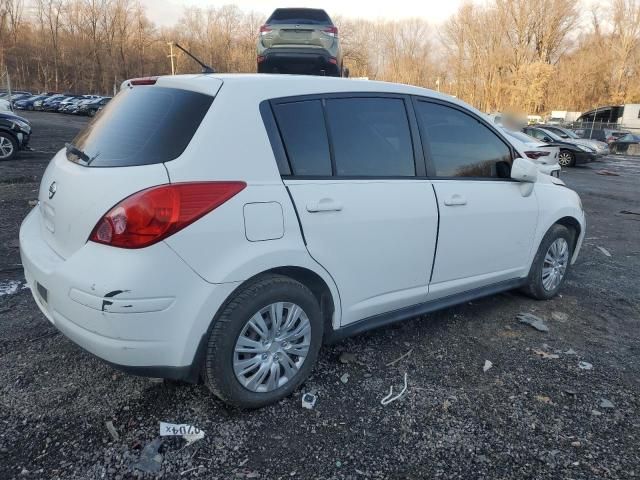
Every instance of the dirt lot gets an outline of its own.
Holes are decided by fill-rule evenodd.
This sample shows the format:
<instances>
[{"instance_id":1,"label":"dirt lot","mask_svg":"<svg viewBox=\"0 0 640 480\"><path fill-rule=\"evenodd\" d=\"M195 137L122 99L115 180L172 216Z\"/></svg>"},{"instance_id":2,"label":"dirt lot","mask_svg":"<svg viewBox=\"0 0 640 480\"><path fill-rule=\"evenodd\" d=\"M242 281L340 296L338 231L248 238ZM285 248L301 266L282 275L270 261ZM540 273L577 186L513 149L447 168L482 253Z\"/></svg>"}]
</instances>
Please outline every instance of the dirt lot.
<instances>
[{"instance_id":1,"label":"dirt lot","mask_svg":"<svg viewBox=\"0 0 640 480\"><path fill-rule=\"evenodd\" d=\"M185 448L183 439L166 440L161 448L162 464L158 478L406 478L575 479L640 478L640 160L612 157L592 165L563 171L563 179L580 193L588 216L588 233L579 261L574 267L559 299L539 303L516 293L501 294L357 337L324 349L314 373L303 389L319 393L315 410L302 410L300 392L276 405L253 412L234 411L212 397L203 386L161 383L116 372L65 339L39 312L23 282L17 241L19 225L37 195L38 181L52 153L75 135L85 120L56 114L32 113L34 151L0 167L0 478L119 479L141 476L130 467L141 455L141 449L158 435L159 421L193 424L205 430L206 438ZM544 318L550 330L544 334L516 321L518 312L529 312ZM398 390L405 372L408 376L407 396L385 407L379 403L393 384ZM115 441L105 426L111 420L120 437ZM581 360L593 364L592 370L579 369ZM340 359L343 352L354 355L346 364ZM409 351L409 355L391 366L385 365ZM490 360L494 367L483 373L484 360ZM619 176L597 175L602 168ZM346 385L339 378L349 373Z\"/></svg>"}]
</instances>

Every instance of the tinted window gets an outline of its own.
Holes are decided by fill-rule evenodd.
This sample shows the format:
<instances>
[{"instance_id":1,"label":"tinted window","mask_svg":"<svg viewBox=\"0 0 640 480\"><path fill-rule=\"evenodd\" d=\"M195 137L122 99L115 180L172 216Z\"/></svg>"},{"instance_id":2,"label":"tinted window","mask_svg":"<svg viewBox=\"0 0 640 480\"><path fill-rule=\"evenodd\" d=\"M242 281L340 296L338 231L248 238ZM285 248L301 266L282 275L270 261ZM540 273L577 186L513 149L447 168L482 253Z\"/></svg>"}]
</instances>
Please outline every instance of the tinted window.
<instances>
[{"instance_id":1,"label":"tinted window","mask_svg":"<svg viewBox=\"0 0 640 480\"><path fill-rule=\"evenodd\" d=\"M428 142L430 148L431 158L435 168L435 175L441 177L481 177L508 178L510 174L511 156L510 150L504 142L488 128L473 117L453 108L437 104L425 102L417 102L417 111L424 137Z\"/></svg>"},{"instance_id":2,"label":"tinted window","mask_svg":"<svg viewBox=\"0 0 640 480\"><path fill-rule=\"evenodd\" d=\"M332 24L331 20L324 10L299 8L289 8L285 9L276 9L265 23L269 24Z\"/></svg>"},{"instance_id":3,"label":"tinted window","mask_svg":"<svg viewBox=\"0 0 640 480\"><path fill-rule=\"evenodd\" d=\"M524 143L531 143L542 144L544 143L537 140L537 139L528 135L524 133L515 131L505 130L505 133L510 136Z\"/></svg>"},{"instance_id":4,"label":"tinted window","mask_svg":"<svg viewBox=\"0 0 640 480\"><path fill-rule=\"evenodd\" d=\"M415 168L411 138L407 116L403 100L390 98L350 98L348 99L329 99L326 103L327 113L335 160L336 176L415 176Z\"/></svg>"},{"instance_id":5,"label":"tinted window","mask_svg":"<svg viewBox=\"0 0 640 480\"><path fill-rule=\"evenodd\" d=\"M546 137L550 137L546 133L540 130L536 129L527 129L526 133L536 138L544 141L545 136Z\"/></svg>"},{"instance_id":6,"label":"tinted window","mask_svg":"<svg viewBox=\"0 0 640 480\"><path fill-rule=\"evenodd\" d=\"M306 101L278 104L274 105L274 111L292 169L293 175L309 175L330 176L332 172L329 148L321 102L317 100Z\"/></svg>"},{"instance_id":7,"label":"tinted window","mask_svg":"<svg viewBox=\"0 0 640 480\"><path fill-rule=\"evenodd\" d=\"M74 139L73 144L93 159L90 166L125 166L142 165L166 162L177 158L186 148L212 103L213 97L199 93L183 90L153 86L139 86L124 89L106 105L102 113ZM77 161L77 157L68 153L69 160Z\"/></svg>"}]
</instances>

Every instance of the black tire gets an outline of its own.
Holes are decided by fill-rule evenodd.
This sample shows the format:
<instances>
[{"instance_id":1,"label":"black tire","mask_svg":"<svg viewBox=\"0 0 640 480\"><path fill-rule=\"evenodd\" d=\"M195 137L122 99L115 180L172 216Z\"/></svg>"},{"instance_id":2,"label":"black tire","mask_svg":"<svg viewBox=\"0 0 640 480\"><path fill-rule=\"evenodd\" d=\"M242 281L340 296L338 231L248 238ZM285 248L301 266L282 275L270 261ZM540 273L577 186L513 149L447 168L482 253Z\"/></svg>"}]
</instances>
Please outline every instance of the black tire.
<instances>
[{"instance_id":1,"label":"black tire","mask_svg":"<svg viewBox=\"0 0 640 480\"><path fill-rule=\"evenodd\" d=\"M571 259L573 254L574 242L574 232L563 225L558 224L554 224L543 237L535 257L531 266L526 285L522 290L528 295L539 300L548 300L556 296L568 274L571 267ZM551 245L559 238L563 238L567 242L568 250L568 259L564 273L560 281L555 288L550 289L546 289L543 284L542 273L545 257Z\"/></svg>"},{"instance_id":2,"label":"black tire","mask_svg":"<svg viewBox=\"0 0 640 480\"><path fill-rule=\"evenodd\" d=\"M558 163L559 163L561 167L574 167L576 163L575 156L575 155L572 151L562 149L558 158ZM567 160L568 161L563 161L563 155Z\"/></svg>"},{"instance_id":3,"label":"black tire","mask_svg":"<svg viewBox=\"0 0 640 480\"><path fill-rule=\"evenodd\" d=\"M275 402L289 395L301 385L311 372L321 347L324 327L320 308L314 295L306 286L288 277L270 274L261 276L241 287L233 295L214 320L209 337L202 369L204 382L211 392L225 402L236 407L252 409L262 407ZM298 371L289 381L277 389L266 392L255 392L245 388L236 377L233 367L233 358L236 342L246 323L254 314L270 304L281 301L294 303L302 308L310 321L311 334L309 351Z\"/></svg>"},{"instance_id":4,"label":"black tire","mask_svg":"<svg viewBox=\"0 0 640 480\"><path fill-rule=\"evenodd\" d=\"M10 142L12 147L11 153L8 156L4 157L2 151L0 151L0 160L4 161L8 161L14 159L18 151L18 143L15 137L9 133L4 131L0 131L0 146L5 142Z\"/></svg>"},{"instance_id":5,"label":"black tire","mask_svg":"<svg viewBox=\"0 0 640 480\"><path fill-rule=\"evenodd\" d=\"M88 111L88 116L93 117L96 115L97 111L93 109L92 109Z\"/></svg>"}]
</instances>

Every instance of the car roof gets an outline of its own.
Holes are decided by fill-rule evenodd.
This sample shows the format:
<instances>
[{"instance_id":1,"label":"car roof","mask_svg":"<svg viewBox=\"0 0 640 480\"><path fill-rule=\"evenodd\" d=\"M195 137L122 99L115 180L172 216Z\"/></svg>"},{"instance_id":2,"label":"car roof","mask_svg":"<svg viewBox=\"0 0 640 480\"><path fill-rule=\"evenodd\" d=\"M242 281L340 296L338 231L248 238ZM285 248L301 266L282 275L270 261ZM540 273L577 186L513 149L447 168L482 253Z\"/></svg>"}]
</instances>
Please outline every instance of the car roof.
<instances>
[{"instance_id":1,"label":"car roof","mask_svg":"<svg viewBox=\"0 0 640 480\"><path fill-rule=\"evenodd\" d=\"M441 100L464 107L485 118L483 113L462 101L451 96L428 89L404 84L379 81L331 77L302 75L266 74L194 74L190 75L163 76L158 78L157 85L185 89L191 89L205 93L215 94L220 86L241 89L244 94L253 96L256 101L284 97L319 94L344 93L380 93L414 95Z\"/></svg>"}]
</instances>

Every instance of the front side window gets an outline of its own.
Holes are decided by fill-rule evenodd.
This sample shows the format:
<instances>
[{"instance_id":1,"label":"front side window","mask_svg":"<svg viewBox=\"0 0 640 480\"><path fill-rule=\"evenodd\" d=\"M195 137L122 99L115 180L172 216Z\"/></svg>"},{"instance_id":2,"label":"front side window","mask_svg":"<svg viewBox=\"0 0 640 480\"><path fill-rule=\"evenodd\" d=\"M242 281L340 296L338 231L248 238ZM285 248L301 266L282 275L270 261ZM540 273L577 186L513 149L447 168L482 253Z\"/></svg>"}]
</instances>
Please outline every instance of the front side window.
<instances>
[{"instance_id":1,"label":"front side window","mask_svg":"<svg viewBox=\"0 0 640 480\"><path fill-rule=\"evenodd\" d=\"M511 151L507 145L490 129L475 118L455 108L435 103L417 101L416 110L424 140L428 145L436 177L468 177L491 178L509 178L512 160Z\"/></svg>"},{"instance_id":2,"label":"front side window","mask_svg":"<svg viewBox=\"0 0 640 480\"><path fill-rule=\"evenodd\" d=\"M404 101L397 98L335 98L326 100L327 116L335 163L335 176L415 176L415 167L411 137Z\"/></svg>"}]
</instances>

